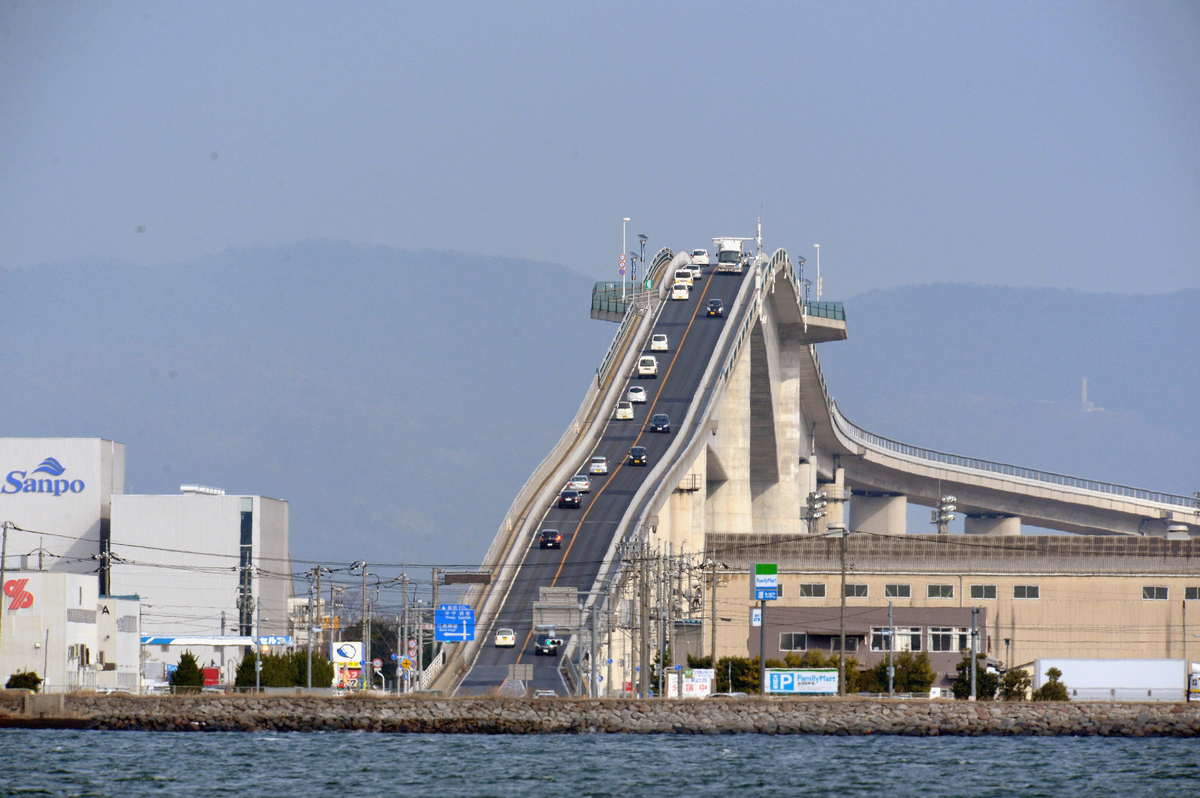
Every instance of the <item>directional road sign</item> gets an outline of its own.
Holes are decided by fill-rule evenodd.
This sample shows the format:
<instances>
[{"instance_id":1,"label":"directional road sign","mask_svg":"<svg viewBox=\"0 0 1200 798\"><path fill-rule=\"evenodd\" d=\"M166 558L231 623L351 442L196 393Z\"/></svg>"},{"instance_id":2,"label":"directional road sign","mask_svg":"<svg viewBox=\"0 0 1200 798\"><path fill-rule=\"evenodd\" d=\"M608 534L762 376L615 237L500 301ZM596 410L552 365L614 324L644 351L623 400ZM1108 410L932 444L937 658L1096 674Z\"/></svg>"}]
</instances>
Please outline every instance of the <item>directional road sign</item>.
<instances>
[{"instance_id":1,"label":"directional road sign","mask_svg":"<svg viewBox=\"0 0 1200 798\"><path fill-rule=\"evenodd\" d=\"M443 604L435 611L435 640L445 642L462 642L475 640L475 616L473 608L468 605L455 605Z\"/></svg>"}]
</instances>

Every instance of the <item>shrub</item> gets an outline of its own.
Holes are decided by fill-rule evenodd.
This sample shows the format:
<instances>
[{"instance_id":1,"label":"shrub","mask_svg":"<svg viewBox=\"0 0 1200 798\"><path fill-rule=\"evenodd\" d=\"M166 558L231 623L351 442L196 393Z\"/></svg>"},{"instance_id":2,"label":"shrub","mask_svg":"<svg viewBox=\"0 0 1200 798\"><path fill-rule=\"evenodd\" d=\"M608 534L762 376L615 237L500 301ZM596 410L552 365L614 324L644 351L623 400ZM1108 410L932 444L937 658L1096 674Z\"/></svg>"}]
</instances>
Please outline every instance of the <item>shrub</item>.
<instances>
[{"instance_id":1,"label":"shrub","mask_svg":"<svg viewBox=\"0 0 1200 798\"><path fill-rule=\"evenodd\" d=\"M910 651L894 652L892 657L894 670L893 687L896 693L927 693L936 677L926 651L915 655ZM873 692L887 692L887 659L885 655L875 667L867 672L873 679Z\"/></svg>"},{"instance_id":2,"label":"shrub","mask_svg":"<svg viewBox=\"0 0 1200 798\"><path fill-rule=\"evenodd\" d=\"M1033 692L1032 701L1070 701L1067 686L1060 681L1062 674L1060 670L1052 667L1046 672L1049 681Z\"/></svg>"},{"instance_id":3,"label":"shrub","mask_svg":"<svg viewBox=\"0 0 1200 798\"><path fill-rule=\"evenodd\" d=\"M12 674L7 681L5 687L7 689L26 689L35 692L39 690L43 680L36 672L28 671L19 671Z\"/></svg>"},{"instance_id":4,"label":"shrub","mask_svg":"<svg viewBox=\"0 0 1200 798\"><path fill-rule=\"evenodd\" d=\"M1031 684L1030 675L1026 671L1019 669L1010 669L1002 677L999 684L999 693L1002 700L1007 701L1025 701Z\"/></svg>"},{"instance_id":5,"label":"shrub","mask_svg":"<svg viewBox=\"0 0 1200 798\"><path fill-rule=\"evenodd\" d=\"M177 667L171 677L171 684L174 692L198 692L203 686L203 675L193 654L189 651L185 651L181 656Z\"/></svg>"},{"instance_id":6,"label":"shrub","mask_svg":"<svg viewBox=\"0 0 1200 798\"><path fill-rule=\"evenodd\" d=\"M999 683L999 676L986 670L986 655L980 652L976 657L976 694L978 700L993 700ZM957 666L957 675L952 684L953 695L959 700L969 698L971 681L970 670L970 656L967 652Z\"/></svg>"}]
</instances>

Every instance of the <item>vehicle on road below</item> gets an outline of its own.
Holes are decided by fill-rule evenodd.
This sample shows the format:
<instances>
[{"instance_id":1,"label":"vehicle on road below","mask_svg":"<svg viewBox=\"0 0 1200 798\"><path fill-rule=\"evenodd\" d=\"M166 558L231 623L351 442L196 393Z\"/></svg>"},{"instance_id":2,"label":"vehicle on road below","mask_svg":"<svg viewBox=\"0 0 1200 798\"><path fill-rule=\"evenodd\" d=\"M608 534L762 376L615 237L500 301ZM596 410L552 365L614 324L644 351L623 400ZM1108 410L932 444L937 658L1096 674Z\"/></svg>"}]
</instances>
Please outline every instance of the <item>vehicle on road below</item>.
<instances>
[{"instance_id":1,"label":"vehicle on road below","mask_svg":"<svg viewBox=\"0 0 1200 798\"><path fill-rule=\"evenodd\" d=\"M651 343L650 347L651 351L668 351L668 337L664 334L654 334L651 338Z\"/></svg>"},{"instance_id":2,"label":"vehicle on road below","mask_svg":"<svg viewBox=\"0 0 1200 798\"><path fill-rule=\"evenodd\" d=\"M597 455L595 455L590 459L589 469L589 473L593 475L608 473L608 462L606 457Z\"/></svg>"},{"instance_id":3,"label":"vehicle on road below","mask_svg":"<svg viewBox=\"0 0 1200 798\"><path fill-rule=\"evenodd\" d=\"M554 698L558 697L556 691L549 689L539 689L535 691L534 699Z\"/></svg>"},{"instance_id":4,"label":"vehicle on road below","mask_svg":"<svg viewBox=\"0 0 1200 798\"><path fill-rule=\"evenodd\" d=\"M579 508L581 505L581 495L577 490L563 489L558 496L557 505L560 508Z\"/></svg>"},{"instance_id":5,"label":"vehicle on road below","mask_svg":"<svg viewBox=\"0 0 1200 798\"><path fill-rule=\"evenodd\" d=\"M643 466L647 465L647 460L648 456L646 447L640 446L635 446L630 449L628 457L628 464L632 466Z\"/></svg>"},{"instance_id":6,"label":"vehicle on road below","mask_svg":"<svg viewBox=\"0 0 1200 798\"><path fill-rule=\"evenodd\" d=\"M710 257L707 249L698 249L691 252L691 260L693 264L702 266L710 264Z\"/></svg>"},{"instance_id":7,"label":"vehicle on road below","mask_svg":"<svg viewBox=\"0 0 1200 798\"><path fill-rule=\"evenodd\" d=\"M672 286L670 300L688 300L690 297L690 292L688 286L683 283L676 283Z\"/></svg>"},{"instance_id":8,"label":"vehicle on road below","mask_svg":"<svg viewBox=\"0 0 1200 798\"><path fill-rule=\"evenodd\" d=\"M562 536L558 530L554 529L544 529L541 533L539 541L540 548L544 549L555 548L561 548Z\"/></svg>"},{"instance_id":9,"label":"vehicle on road below","mask_svg":"<svg viewBox=\"0 0 1200 798\"><path fill-rule=\"evenodd\" d=\"M668 414L659 413L652 416L649 423L649 431L653 432L670 433L670 420Z\"/></svg>"},{"instance_id":10,"label":"vehicle on road below","mask_svg":"<svg viewBox=\"0 0 1200 798\"><path fill-rule=\"evenodd\" d=\"M494 644L496 648L515 647L515 634L513 630L509 628L502 628L496 631L494 639Z\"/></svg>"},{"instance_id":11,"label":"vehicle on road below","mask_svg":"<svg viewBox=\"0 0 1200 798\"><path fill-rule=\"evenodd\" d=\"M616 408L615 419L620 420L631 420L634 418L634 414L631 401L618 401Z\"/></svg>"},{"instance_id":12,"label":"vehicle on road below","mask_svg":"<svg viewBox=\"0 0 1200 798\"><path fill-rule=\"evenodd\" d=\"M632 403L645 403L647 400L647 395L644 387L638 385L631 386L627 392L627 399Z\"/></svg>"},{"instance_id":13,"label":"vehicle on road below","mask_svg":"<svg viewBox=\"0 0 1200 798\"><path fill-rule=\"evenodd\" d=\"M576 474L571 479L566 486L567 489L575 490L583 494L590 493L590 480L586 474Z\"/></svg>"},{"instance_id":14,"label":"vehicle on road below","mask_svg":"<svg viewBox=\"0 0 1200 798\"><path fill-rule=\"evenodd\" d=\"M557 656L559 649L563 641L552 634L540 633L535 638L535 655L542 655Z\"/></svg>"},{"instance_id":15,"label":"vehicle on road below","mask_svg":"<svg viewBox=\"0 0 1200 798\"><path fill-rule=\"evenodd\" d=\"M639 359L637 367L637 374L639 378L644 377L656 378L658 373L658 363L656 357L652 356L644 356Z\"/></svg>"},{"instance_id":16,"label":"vehicle on road below","mask_svg":"<svg viewBox=\"0 0 1200 798\"><path fill-rule=\"evenodd\" d=\"M709 300L707 304L707 315L710 317L723 317L724 313L723 303L722 300L713 298Z\"/></svg>"}]
</instances>

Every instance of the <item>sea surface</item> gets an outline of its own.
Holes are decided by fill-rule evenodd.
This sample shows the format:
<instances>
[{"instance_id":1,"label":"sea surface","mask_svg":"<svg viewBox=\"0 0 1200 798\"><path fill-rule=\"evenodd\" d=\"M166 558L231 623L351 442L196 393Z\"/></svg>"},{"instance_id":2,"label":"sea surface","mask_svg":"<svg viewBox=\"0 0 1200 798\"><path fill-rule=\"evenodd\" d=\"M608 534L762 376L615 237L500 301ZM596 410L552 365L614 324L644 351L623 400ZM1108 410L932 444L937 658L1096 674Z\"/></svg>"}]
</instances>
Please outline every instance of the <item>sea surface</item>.
<instances>
[{"instance_id":1,"label":"sea surface","mask_svg":"<svg viewBox=\"0 0 1200 798\"><path fill-rule=\"evenodd\" d=\"M1047 796L1200 797L1200 740L1171 739L887 737L562 735L542 736L396 735L360 733L188 733L0 730L0 796L269 796L338 798L442 796L656 796L717 796L724 798L804 796L940 797Z\"/></svg>"}]
</instances>

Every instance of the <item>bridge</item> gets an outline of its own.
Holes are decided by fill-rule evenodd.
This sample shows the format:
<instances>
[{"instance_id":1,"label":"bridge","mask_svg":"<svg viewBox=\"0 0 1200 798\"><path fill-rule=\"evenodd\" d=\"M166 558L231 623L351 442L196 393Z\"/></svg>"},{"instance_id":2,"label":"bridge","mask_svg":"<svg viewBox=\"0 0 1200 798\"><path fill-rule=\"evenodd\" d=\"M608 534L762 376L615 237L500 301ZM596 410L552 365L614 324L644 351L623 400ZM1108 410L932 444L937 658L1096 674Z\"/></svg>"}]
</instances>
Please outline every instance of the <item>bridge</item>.
<instances>
[{"instance_id":1,"label":"bridge","mask_svg":"<svg viewBox=\"0 0 1200 798\"><path fill-rule=\"evenodd\" d=\"M668 299L675 270L690 263L689 255L662 249L652 261L645 284L597 284L592 303L592 317L619 321L619 328L571 425L518 493L483 562L492 584L473 587L466 600L478 610L477 640L446 646L447 662L436 686L463 694L482 694L512 686L516 673L520 688L616 695L652 657L644 645L631 653L619 630L647 622L645 602L620 600L650 551L695 561L705 550L706 535L769 534L793 537L825 534L831 525L884 535L904 535L908 502L932 507L953 494L968 534L1017 535L1023 523L1071 534L1188 537L1200 531L1197 499L928 450L873 434L845 419L830 396L815 346L848 337L843 305L806 301L801 274L785 250L765 254L759 236L757 253L742 275L705 268L686 302ZM586 472L593 454L608 458L609 474L596 476L579 509L557 509L556 496L572 475ZM647 398L629 421L614 418L615 405L633 383L645 386ZM534 634L551 629L568 643L557 657L535 655ZM659 358L657 379L637 379L634 364L645 353ZM516 631L514 648L494 648L491 635L500 627ZM670 415L670 434L648 432L647 420L656 412ZM542 529L560 530L562 549L540 549L538 541ZM645 467L627 464L627 452L635 444L649 451ZM816 494L828 500L823 517L805 511ZM709 299L721 299L725 315L711 318L704 310ZM666 334L668 351L649 351L652 334Z\"/></svg>"}]
</instances>

